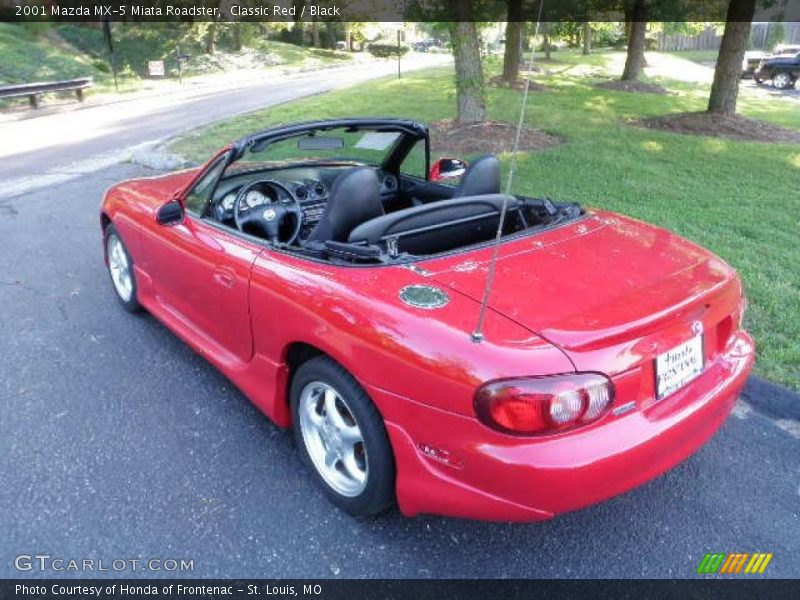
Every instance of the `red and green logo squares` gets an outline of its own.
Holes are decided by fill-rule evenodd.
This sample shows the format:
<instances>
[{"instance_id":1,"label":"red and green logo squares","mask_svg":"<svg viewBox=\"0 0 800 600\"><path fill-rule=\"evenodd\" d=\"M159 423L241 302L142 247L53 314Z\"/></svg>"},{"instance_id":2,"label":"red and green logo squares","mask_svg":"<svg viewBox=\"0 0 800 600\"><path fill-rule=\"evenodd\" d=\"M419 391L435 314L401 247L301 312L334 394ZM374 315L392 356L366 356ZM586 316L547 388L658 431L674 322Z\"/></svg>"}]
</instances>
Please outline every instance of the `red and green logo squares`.
<instances>
[{"instance_id":1,"label":"red and green logo squares","mask_svg":"<svg viewBox=\"0 0 800 600\"><path fill-rule=\"evenodd\" d=\"M763 573L773 556L773 553L707 553L702 560L697 569L697 573L704 574L758 574Z\"/></svg>"}]
</instances>

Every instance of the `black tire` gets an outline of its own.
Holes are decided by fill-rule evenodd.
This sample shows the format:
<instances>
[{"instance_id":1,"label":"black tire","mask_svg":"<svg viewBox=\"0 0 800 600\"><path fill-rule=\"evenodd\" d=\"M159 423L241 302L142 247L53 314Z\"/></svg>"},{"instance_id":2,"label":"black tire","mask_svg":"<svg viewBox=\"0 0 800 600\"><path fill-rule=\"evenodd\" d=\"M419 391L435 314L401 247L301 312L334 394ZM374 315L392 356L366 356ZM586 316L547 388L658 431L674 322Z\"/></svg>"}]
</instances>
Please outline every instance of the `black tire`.
<instances>
[{"instance_id":1,"label":"black tire","mask_svg":"<svg viewBox=\"0 0 800 600\"><path fill-rule=\"evenodd\" d=\"M395 503L395 462L384 424L381 416L368 396L355 379L340 365L328 357L320 356L305 362L294 375L291 386L290 399L294 438L303 463L313 472L316 479L332 503L353 516L362 517L374 516L386 510ZM327 482L312 460L303 435L299 410L301 394L307 386L321 383L334 388L345 403L361 432L368 466L363 490L353 497L341 494Z\"/></svg>"},{"instance_id":2,"label":"black tire","mask_svg":"<svg viewBox=\"0 0 800 600\"><path fill-rule=\"evenodd\" d=\"M134 264L133 260L124 242L113 224L109 224L104 231L104 249L106 265L115 295L122 306L128 311L132 313L140 312L142 308L138 301L138 287L135 279ZM112 239L117 240L128 262L130 274L131 292L128 298L124 297L118 289L111 272L108 253L109 253L109 244Z\"/></svg>"}]
</instances>

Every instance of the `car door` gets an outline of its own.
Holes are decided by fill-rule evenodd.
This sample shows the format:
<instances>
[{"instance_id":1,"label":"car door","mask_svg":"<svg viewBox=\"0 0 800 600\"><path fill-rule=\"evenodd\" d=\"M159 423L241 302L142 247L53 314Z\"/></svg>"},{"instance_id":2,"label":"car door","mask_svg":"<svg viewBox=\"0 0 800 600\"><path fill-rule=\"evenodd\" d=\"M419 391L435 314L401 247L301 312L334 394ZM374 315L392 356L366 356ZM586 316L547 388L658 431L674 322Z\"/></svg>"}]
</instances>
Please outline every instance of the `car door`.
<instances>
[{"instance_id":1,"label":"car door","mask_svg":"<svg viewBox=\"0 0 800 600\"><path fill-rule=\"evenodd\" d=\"M143 245L148 249L148 269L152 278L157 303L184 324L184 332L223 362L247 361L252 357L253 347L250 321L248 288L251 268L257 256L264 248L256 242L244 239L223 227L203 219L204 208L213 193L218 178L225 166L226 157L222 156L208 168L188 192L185 199L185 217L181 222L166 226L157 226L144 233Z\"/></svg>"}]
</instances>

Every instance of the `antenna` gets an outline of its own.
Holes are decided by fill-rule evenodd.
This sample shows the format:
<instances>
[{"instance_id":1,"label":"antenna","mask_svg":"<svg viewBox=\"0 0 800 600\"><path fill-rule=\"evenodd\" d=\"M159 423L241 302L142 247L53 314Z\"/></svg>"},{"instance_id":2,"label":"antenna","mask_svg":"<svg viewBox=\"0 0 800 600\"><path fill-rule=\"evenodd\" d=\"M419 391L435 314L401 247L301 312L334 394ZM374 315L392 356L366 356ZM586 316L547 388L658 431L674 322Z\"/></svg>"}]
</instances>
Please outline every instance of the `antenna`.
<instances>
[{"instance_id":1,"label":"antenna","mask_svg":"<svg viewBox=\"0 0 800 600\"><path fill-rule=\"evenodd\" d=\"M507 198L511 192L516 166L518 149L530 87L530 77L526 77L523 98L515 135L505 195L503 199L499 221L491 256L481 304L475 329L470 337L473 342L478 343L484 341L483 328L485 315L494 278L498 252L507 209ZM535 48L535 42L538 35L544 0L540 0L540 4L532 44L528 72L532 71L534 62Z\"/></svg>"}]
</instances>

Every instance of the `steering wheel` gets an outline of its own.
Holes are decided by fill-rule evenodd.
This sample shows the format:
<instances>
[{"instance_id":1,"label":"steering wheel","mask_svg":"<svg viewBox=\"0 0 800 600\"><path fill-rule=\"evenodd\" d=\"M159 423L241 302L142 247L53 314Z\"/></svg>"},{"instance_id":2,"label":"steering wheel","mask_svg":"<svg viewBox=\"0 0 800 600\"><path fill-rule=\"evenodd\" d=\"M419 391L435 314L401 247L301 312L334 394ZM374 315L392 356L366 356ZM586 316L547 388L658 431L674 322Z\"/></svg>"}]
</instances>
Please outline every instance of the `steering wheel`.
<instances>
[{"instance_id":1,"label":"steering wheel","mask_svg":"<svg viewBox=\"0 0 800 600\"><path fill-rule=\"evenodd\" d=\"M273 242L282 242L287 245L293 243L301 232L303 215L299 202L292 191L285 185L275 180L257 180L242 187L237 194L233 206L233 214L235 225L240 231L244 231L244 227L248 225L254 225L265 234L268 239ZM248 193L258 187L274 187L285 191L292 203L287 205L273 201L268 204L251 208L242 209L242 204ZM291 214L295 216L295 228L287 240L279 240L280 229L286 217Z\"/></svg>"}]
</instances>

